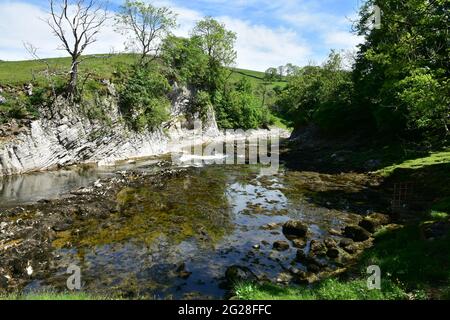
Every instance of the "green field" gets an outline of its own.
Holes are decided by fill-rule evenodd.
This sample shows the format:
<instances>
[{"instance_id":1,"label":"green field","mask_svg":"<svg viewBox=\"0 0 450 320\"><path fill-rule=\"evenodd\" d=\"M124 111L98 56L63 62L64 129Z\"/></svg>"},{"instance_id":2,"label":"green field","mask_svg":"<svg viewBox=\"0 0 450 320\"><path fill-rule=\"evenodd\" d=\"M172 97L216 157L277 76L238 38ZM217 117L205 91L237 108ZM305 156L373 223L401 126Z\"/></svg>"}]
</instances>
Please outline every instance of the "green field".
<instances>
[{"instance_id":1,"label":"green field","mask_svg":"<svg viewBox=\"0 0 450 320\"><path fill-rule=\"evenodd\" d=\"M38 85L46 82L44 73L47 69L47 65L50 66L50 71L62 75L68 71L70 66L70 57L54 58L38 60L14 61L0 61L0 85L19 86L27 83L32 82ZM80 71L81 77L89 73L95 78L102 79L106 79L110 78L119 65L132 65L136 60L136 55L132 54L118 54L110 55L102 54L104 55L86 56L87 59L80 64ZM264 84L264 72L255 71L235 68L232 68L233 73L230 79L233 83L244 77L248 78L255 87L260 84ZM286 81L278 81L270 83L270 87L280 86L282 87L286 85Z\"/></svg>"},{"instance_id":2,"label":"green field","mask_svg":"<svg viewBox=\"0 0 450 320\"><path fill-rule=\"evenodd\" d=\"M60 74L68 71L70 66L70 58L53 58L49 59L20 61L0 61L0 85L8 85L13 86L22 85L31 81L37 84L45 83L45 77L44 72L47 68L47 62L50 67L50 71ZM90 73L100 78L110 78L118 65L123 64L130 64L134 62L136 58L131 54L122 54L118 55L105 55L87 56L85 61L80 66L80 70L81 74Z\"/></svg>"}]
</instances>

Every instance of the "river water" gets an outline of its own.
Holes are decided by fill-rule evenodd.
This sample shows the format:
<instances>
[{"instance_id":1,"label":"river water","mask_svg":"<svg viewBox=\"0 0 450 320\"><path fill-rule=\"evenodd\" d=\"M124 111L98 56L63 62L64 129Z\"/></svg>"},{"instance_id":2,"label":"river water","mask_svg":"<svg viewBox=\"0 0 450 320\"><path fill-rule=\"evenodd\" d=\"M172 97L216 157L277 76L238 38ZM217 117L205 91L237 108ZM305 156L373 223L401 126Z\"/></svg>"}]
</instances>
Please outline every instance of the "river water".
<instances>
[{"instance_id":1,"label":"river water","mask_svg":"<svg viewBox=\"0 0 450 320\"><path fill-rule=\"evenodd\" d=\"M303 266L294 260L298 249L290 245L289 249L281 252L273 249L273 243L278 240L287 240L281 231L281 224L291 219L303 220L309 227L308 240L330 237L329 230L341 228L355 217L351 213L325 208L311 201L311 190L305 190L305 180L309 180L313 189L318 189L326 182L320 175L289 171L281 167L277 174L263 176L259 165L218 165L186 166L186 173L180 176L170 177L163 186L142 186L138 188L125 188L117 194L117 203L121 210L106 220L94 220L80 221L74 229L62 232L54 243L54 273L35 278L25 290L64 290L66 283L66 270L69 265L80 266L84 291L105 294L120 294L124 296L154 298L223 298L227 291L224 285L224 275L227 268L232 265L247 267L257 276L275 281L283 271L292 267L304 270ZM58 198L77 188L91 184L98 179L116 176L119 170L158 171L157 157L107 168L81 167L0 179L0 200L3 207L22 205L44 199ZM303 250L308 252L309 243Z\"/></svg>"}]
</instances>

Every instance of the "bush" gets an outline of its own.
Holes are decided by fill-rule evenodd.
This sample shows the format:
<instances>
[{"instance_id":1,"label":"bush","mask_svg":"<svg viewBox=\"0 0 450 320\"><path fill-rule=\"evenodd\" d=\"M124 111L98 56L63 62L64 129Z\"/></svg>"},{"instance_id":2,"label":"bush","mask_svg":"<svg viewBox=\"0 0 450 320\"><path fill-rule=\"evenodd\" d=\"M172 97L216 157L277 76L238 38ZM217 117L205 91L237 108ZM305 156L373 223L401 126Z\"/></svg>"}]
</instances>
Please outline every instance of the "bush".
<instances>
[{"instance_id":1,"label":"bush","mask_svg":"<svg viewBox=\"0 0 450 320\"><path fill-rule=\"evenodd\" d=\"M159 72L155 69L150 69L151 67L143 68L136 67L132 69L133 73L129 77L120 91L120 102L119 100L120 109L124 117L134 130L154 129L160 125L169 118L169 114L170 102L167 96L170 86L166 78Z\"/></svg>"},{"instance_id":2,"label":"bush","mask_svg":"<svg viewBox=\"0 0 450 320\"><path fill-rule=\"evenodd\" d=\"M245 130L254 129L268 125L273 122L268 109L261 106L261 102L253 94L251 85L247 79L244 78L236 84L234 88L230 88L225 91L224 94L218 94L215 98L216 116L218 124L221 128L228 129L233 129L240 128Z\"/></svg>"}]
</instances>

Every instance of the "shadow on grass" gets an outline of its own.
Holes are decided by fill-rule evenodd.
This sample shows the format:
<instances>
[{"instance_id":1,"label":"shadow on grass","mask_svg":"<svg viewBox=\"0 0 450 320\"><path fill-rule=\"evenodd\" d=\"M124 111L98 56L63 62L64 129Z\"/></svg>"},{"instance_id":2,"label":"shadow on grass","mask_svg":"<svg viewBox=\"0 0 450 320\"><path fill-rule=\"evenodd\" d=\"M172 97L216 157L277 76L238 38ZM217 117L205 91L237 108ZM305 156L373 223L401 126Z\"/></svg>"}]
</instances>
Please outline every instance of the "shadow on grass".
<instances>
[{"instance_id":1,"label":"shadow on grass","mask_svg":"<svg viewBox=\"0 0 450 320\"><path fill-rule=\"evenodd\" d=\"M361 269L370 265L378 265L382 272L382 277L389 280L402 283L408 291L419 290L424 290L433 297L436 293L439 296L448 291L450 287L450 232L444 237L438 239L428 240L423 237L420 224L410 224L399 230L389 231L385 231L381 230L376 236L374 246L366 251L358 264Z\"/></svg>"},{"instance_id":2,"label":"shadow on grass","mask_svg":"<svg viewBox=\"0 0 450 320\"><path fill-rule=\"evenodd\" d=\"M390 175L382 179L380 184L375 186L368 186L357 192L351 192L344 190L330 190L319 192L313 192L308 200L325 208L339 210L347 210L355 213L364 214L371 211L379 211L385 213L392 213L392 200L398 196L395 191L395 186L408 183L408 194L402 198L402 212L417 219L423 218L431 209L443 211L446 208L450 208L450 162L421 167L416 169L412 168L398 168L392 171Z\"/></svg>"}]
</instances>

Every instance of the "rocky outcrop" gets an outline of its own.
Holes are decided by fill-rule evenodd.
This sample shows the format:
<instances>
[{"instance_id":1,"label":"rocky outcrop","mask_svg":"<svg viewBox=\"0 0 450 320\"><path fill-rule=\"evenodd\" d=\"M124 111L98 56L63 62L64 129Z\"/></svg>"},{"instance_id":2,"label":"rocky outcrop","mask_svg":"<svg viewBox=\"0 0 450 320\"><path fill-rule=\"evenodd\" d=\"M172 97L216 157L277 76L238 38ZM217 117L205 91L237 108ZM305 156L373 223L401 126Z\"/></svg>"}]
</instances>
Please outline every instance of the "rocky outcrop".
<instances>
[{"instance_id":1,"label":"rocky outcrop","mask_svg":"<svg viewBox=\"0 0 450 320\"><path fill-rule=\"evenodd\" d=\"M184 146L192 143L194 117L189 117L182 116L188 113L189 103L192 95L189 89L175 87L171 96L172 102L172 119L156 131L134 132L127 127L119 111L116 94L113 86L107 82L109 95L97 102L105 112L108 121L91 119L83 114L80 106L69 103L61 97L56 99L51 108L41 110L41 115L38 120L30 121L26 129L8 138L3 137L0 141L0 175L9 175L49 169L80 163L96 163L100 165L108 165L120 160L150 156L179 150ZM220 135L212 110L204 121L202 131L202 138L207 139L216 137Z\"/></svg>"}]
</instances>

